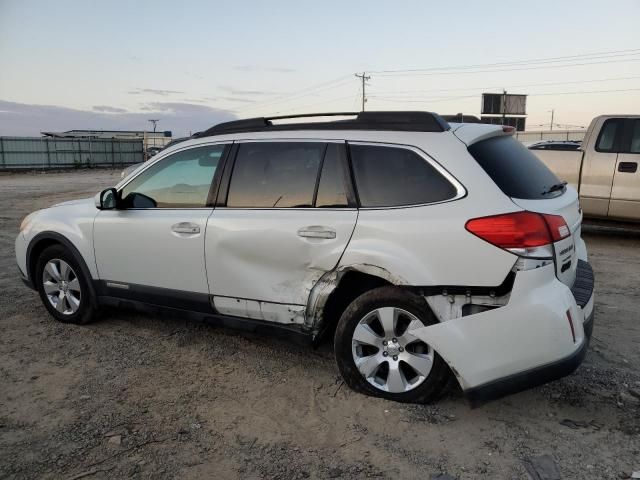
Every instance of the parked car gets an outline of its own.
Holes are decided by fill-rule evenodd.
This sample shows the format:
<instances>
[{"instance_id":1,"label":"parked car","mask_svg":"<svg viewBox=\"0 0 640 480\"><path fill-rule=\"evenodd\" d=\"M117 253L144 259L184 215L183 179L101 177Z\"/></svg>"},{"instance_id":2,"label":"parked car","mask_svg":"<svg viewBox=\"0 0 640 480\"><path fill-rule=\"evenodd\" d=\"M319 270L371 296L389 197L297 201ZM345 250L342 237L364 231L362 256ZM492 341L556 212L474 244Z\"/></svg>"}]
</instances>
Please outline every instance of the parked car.
<instances>
[{"instance_id":1,"label":"parked car","mask_svg":"<svg viewBox=\"0 0 640 480\"><path fill-rule=\"evenodd\" d=\"M588 217L625 221L640 222L640 172L637 167L640 160L640 115L602 115L593 119L579 148L545 148L545 143L538 143L529 147L557 176L578 190L584 215Z\"/></svg>"},{"instance_id":2,"label":"parked car","mask_svg":"<svg viewBox=\"0 0 640 480\"><path fill-rule=\"evenodd\" d=\"M163 147L155 146L151 146L153 147L148 147L146 151L147 157L150 158L154 156L158 153L163 149Z\"/></svg>"},{"instance_id":3,"label":"parked car","mask_svg":"<svg viewBox=\"0 0 640 480\"><path fill-rule=\"evenodd\" d=\"M579 150L581 145L581 141L569 140L548 140L544 141L536 142L527 146L531 150L543 150L566 151L575 151Z\"/></svg>"},{"instance_id":4,"label":"parked car","mask_svg":"<svg viewBox=\"0 0 640 480\"><path fill-rule=\"evenodd\" d=\"M302 335L316 342L333 334L336 363L347 385L360 392L403 402L435 401L453 375L471 402L479 402L568 375L583 361L592 331L594 310L593 277L582 235L577 190L564 184L511 134L513 128L478 124L450 124L428 112L363 112L348 121L272 124L279 117L234 121L212 127L174 149L165 150L113 188L102 191L94 199L66 202L31 214L22 222L15 246L18 265L25 283L38 291L47 311L59 321L82 324L95 319L100 306L166 307L226 325Z\"/></svg>"},{"instance_id":5,"label":"parked car","mask_svg":"<svg viewBox=\"0 0 640 480\"><path fill-rule=\"evenodd\" d=\"M125 178L131 174L139 168L145 162L141 162L129 166L123 169L121 173L121 180ZM167 149L177 144L189 139L191 137L182 137L180 138L174 139L168 143L156 153L163 150ZM154 148L160 148L158 147L151 147Z\"/></svg>"}]
</instances>

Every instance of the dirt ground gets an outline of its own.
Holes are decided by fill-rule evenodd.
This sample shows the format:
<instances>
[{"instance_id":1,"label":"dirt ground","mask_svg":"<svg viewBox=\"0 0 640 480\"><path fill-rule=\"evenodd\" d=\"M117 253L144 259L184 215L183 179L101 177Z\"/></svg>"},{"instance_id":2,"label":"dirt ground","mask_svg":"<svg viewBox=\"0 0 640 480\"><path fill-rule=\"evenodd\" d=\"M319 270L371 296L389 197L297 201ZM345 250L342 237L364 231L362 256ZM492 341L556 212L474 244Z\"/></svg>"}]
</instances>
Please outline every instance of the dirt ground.
<instances>
[{"instance_id":1,"label":"dirt ground","mask_svg":"<svg viewBox=\"0 0 640 480\"><path fill-rule=\"evenodd\" d=\"M404 405L358 395L342 384L328 344L316 350L287 341L214 327L184 320L178 314L160 317L116 310L108 311L100 322L83 327L57 323L48 315L36 294L22 285L16 271L13 245L20 221L28 212L68 199L86 197L117 182L119 172L94 170L62 173L0 174L0 478L247 478L251 479L364 478L427 479L445 472L453 478L528 478L524 464L539 455L550 454L565 479L626 478L640 467L640 234L614 233L592 228L584 233L596 276L596 321L593 340L585 363L570 377L471 410L457 389L433 406Z\"/></svg>"}]
</instances>

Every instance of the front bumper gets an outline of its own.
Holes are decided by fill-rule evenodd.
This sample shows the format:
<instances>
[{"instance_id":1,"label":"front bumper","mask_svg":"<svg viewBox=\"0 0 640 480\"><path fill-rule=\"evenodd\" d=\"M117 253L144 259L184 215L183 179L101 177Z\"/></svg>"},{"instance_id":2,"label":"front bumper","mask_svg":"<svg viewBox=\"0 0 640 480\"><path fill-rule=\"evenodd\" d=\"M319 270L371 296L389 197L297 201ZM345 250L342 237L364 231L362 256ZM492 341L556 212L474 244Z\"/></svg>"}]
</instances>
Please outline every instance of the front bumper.
<instances>
[{"instance_id":1,"label":"front bumper","mask_svg":"<svg viewBox=\"0 0 640 480\"><path fill-rule=\"evenodd\" d=\"M20 278L24 285L33 290L36 290L36 288L30 279L18 268L18 273L19 271Z\"/></svg>"},{"instance_id":2,"label":"front bumper","mask_svg":"<svg viewBox=\"0 0 640 480\"><path fill-rule=\"evenodd\" d=\"M485 401L536 386L569 374L578 367L586 354L593 325L593 273L586 262L580 262L586 264L586 268L578 269L576 284L588 289L587 272L591 273L590 290L588 299L581 298L577 300L573 292L556 278L553 265L517 273L508 304L499 308L450 320L434 325L414 329L411 333L433 347L449 365L472 404L476 405ZM572 333L568 318L571 317L575 338Z\"/></svg>"},{"instance_id":3,"label":"front bumper","mask_svg":"<svg viewBox=\"0 0 640 480\"><path fill-rule=\"evenodd\" d=\"M22 282L28 287L35 290L33 283L29 277L27 273L27 243L22 233L19 233L15 240L15 253L17 268L19 272Z\"/></svg>"}]
</instances>

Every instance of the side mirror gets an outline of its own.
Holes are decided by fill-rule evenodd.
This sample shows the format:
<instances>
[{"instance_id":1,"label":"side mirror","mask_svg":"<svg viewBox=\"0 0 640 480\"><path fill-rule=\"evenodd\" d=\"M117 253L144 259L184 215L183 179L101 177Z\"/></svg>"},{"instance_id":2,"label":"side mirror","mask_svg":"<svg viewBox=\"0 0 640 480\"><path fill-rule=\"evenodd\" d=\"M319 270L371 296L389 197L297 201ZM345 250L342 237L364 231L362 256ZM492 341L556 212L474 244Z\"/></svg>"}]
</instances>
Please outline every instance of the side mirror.
<instances>
[{"instance_id":1,"label":"side mirror","mask_svg":"<svg viewBox=\"0 0 640 480\"><path fill-rule=\"evenodd\" d=\"M115 209L117 206L117 199L118 193L115 188L108 188L97 194L94 198L96 208L102 210L106 210Z\"/></svg>"},{"instance_id":2,"label":"side mirror","mask_svg":"<svg viewBox=\"0 0 640 480\"><path fill-rule=\"evenodd\" d=\"M157 202L152 198L148 196L141 193L135 192L131 192L122 202L123 208L145 209L157 207Z\"/></svg>"}]
</instances>

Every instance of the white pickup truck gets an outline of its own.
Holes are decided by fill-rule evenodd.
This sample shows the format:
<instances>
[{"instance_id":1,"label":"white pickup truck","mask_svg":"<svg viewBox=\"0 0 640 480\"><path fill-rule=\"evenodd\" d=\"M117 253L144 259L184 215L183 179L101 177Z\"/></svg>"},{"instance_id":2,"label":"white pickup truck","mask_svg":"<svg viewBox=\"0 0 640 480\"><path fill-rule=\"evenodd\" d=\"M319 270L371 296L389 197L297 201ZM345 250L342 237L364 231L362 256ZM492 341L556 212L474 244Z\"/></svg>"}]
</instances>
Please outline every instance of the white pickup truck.
<instances>
[{"instance_id":1,"label":"white pickup truck","mask_svg":"<svg viewBox=\"0 0 640 480\"><path fill-rule=\"evenodd\" d=\"M541 142L528 147L561 179L578 189L583 212L586 217L626 221L640 222L640 171L638 167L640 160L640 115L604 115L594 118L590 124L579 149L569 149L566 145L554 147L551 142Z\"/></svg>"}]
</instances>

